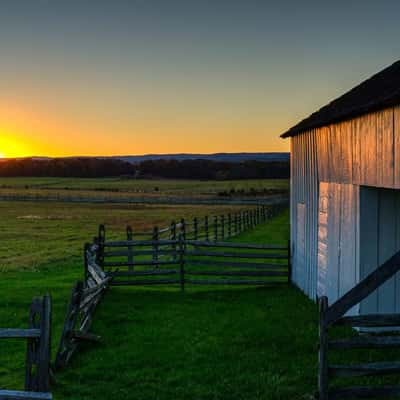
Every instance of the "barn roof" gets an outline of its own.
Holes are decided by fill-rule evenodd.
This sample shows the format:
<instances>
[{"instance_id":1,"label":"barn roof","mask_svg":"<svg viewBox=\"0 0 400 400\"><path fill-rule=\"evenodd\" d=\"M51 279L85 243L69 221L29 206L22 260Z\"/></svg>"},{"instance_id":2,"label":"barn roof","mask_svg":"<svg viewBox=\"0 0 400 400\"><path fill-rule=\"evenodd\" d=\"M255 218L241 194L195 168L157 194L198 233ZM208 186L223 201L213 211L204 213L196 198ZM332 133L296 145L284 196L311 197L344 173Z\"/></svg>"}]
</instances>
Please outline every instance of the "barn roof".
<instances>
[{"instance_id":1,"label":"barn roof","mask_svg":"<svg viewBox=\"0 0 400 400\"><path fill-rule=\"evenodd\" d=\"M349 119L371 112L400 104L400 60L368 79L338 98L334 100L294 126L280 136L283 138L295 136L305 131L317 128Z\"/></svg>"}]
</instances>

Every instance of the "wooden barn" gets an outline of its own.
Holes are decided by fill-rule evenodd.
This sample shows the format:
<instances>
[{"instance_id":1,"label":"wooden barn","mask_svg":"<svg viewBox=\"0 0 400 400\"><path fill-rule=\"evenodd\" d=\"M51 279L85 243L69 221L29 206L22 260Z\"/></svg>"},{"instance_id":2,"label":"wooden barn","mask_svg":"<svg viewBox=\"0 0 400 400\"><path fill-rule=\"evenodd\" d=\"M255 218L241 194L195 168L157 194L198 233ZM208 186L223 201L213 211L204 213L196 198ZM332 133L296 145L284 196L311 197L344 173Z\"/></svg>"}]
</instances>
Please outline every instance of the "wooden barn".
<instances>
[{"instance_id":1,"label":"wooden barn","mask_svg":"<svg viewBox=\"0 0 400 400\"><path fill-rule=\"evenodd\" d=\"M291 234L293 282L312 298L325 295L331 304L400 249L400 60L309 116L281 136L291 140ZM362 302L352 313L400 313L400 275L398 274Z\"/></svg>"}]
</instances>

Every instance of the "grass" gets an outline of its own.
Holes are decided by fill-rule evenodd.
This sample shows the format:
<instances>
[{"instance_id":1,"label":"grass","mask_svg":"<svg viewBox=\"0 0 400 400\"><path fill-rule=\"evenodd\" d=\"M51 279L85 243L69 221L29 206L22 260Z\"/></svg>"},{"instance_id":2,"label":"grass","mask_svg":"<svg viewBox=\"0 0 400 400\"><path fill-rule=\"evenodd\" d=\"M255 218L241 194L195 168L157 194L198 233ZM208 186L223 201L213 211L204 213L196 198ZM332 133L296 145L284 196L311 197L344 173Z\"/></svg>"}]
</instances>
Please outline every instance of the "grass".
<instances>
[{"instance_id":1,"label":"grass","mask_svg":"<svg viewBox=\"0 0 400 400\"><path fill-rule=\"evenodd\" d=\"M106 199L123 201L137 199L150 199L161 197L169 197L189 201L194 199L202 199L225 198L233 190L236 196L248 198L256 193L263 196L280 193L286 193L289 188L289 181L282 179L268 179L217 181L177 180L172 179L156 180L140 180L117 178L100 178L96 179L84 178L19 178L0 178L0 196L8 197L12 196L20 198L25 196L42 199L55 197L66 200L78 198L88 200L102 200ZM241 190L241 194L235 193ZM221 197L223 193L225 197Z\"/></svg>"},{"instance_id":2,"label":"grass","mask_svg":"<svg viewBox=\"0 0 400 400\"><path fill-rule=\"evenodd\" d=\"M119 178L51 178L28 178L24 177L8 178L1 177L0 180L0 189L40 189L63 190L76 190L111 191L115 190L123 192L151 193L156 192L167 194L187 195L200 194L216 194L221 191L233 189L237 190L242 189L247 191L253 188L258 190L263 189L289 189L289 180L279 179L228 180L224 181L211 180L207 181L167 179L142 179L138 180Z\"/></svg>"},{"instance_id":3,"label":"grass","mask_svg":"<svg viewBox=\"0 0 400 400\"><path fill-rule=\"evenodd\" d=\"M182 294L177 287L140 288L114 287L107 293L96 314L92 331L102 336L102 345L87 345L76 355L68 369L57 374L57 383L52 389L56 400L70 399L79 400L120 398L129 399L183 400L188 399L212 400L311 399L316 389L317 367L317 306L294 287L259 288L237 287L189 287ZM84 274L80 257L71 256L58 263L46 261L34 270L2 272L0 282L0 327L26 327L29 305L32 298L50 291L53 301L53 358L57 347L66 307L72 286ZM0 388L23 389L25 351L26 342L17 340L0 341ZM233 239L244 242L286 244L288 237L288 212L271 221ZM357 350L352 352L330 352L331 363L349 363L399 360L399 351ZM364 378L357 380L338 380L336 384L396 383L397 377L387 378ZM332 331L332 337L342 337L355 334L348 329L338 328Z\"/></svg>"},{"instance_id":4,"label":"grass","mask_svg":"<svg viewBox=\"0 0 400 400\"><path fill-rule=\"evenodd\" d=\"M91 240L97 233L98 225L104 223L107 227L107 237L125 238L125 227L130 224L135 231L151 230L154 225L162 227L168 226L172 219L178 220L182 217L189 219L206 215L219 215L237 211L244 208L235 206L198 206L194 205L186 206L154 205L103 204L27 202L0 202L1 227L0 234L0 271L47 269L54 268L56 264L68 259L81 256L84 243Z\"/></svg>"},{"instance_id":5,"label":"grass","mask_svg":"<svg viewBox=\"0 0 400 400\"><path fill-rule=\"evenodd\" d=\"M176 288L125 288L115 287L107 293L96 315L93 331L102 335L103 345L88 346L74 358L69 369L57 375L57 382L53 390L56 399L106 399L113 398L136 399L306 399L315 391L316 369L317 314L315 305L296 289L287 287L274 288L188 287L184 294ZM26 326L29 302L33 296L51 292L53 299L53 345L55 350L61 329L67 300L74 281L83 275L80 260L72 258L56 265L44 264L36 271L3 272L0 282L0 325L9 327ZM22 389L25 343L11 340L0 342L0 386L16 389ZM286 243L288 236L288 213L245 234L235 240L264 243L271 239L275 243Z\"/></svg>"}]
</instances>

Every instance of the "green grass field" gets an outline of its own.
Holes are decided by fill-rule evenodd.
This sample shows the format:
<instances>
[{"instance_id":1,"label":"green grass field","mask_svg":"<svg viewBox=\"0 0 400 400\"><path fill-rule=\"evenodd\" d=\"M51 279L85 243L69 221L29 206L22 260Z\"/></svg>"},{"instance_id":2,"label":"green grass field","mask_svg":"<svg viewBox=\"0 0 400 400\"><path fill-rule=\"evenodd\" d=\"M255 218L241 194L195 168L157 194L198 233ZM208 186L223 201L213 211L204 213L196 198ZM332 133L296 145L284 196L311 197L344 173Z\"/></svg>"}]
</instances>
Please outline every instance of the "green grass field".
<instances>
[{"instance_id":1,"label":"green grass field","mask_svg":"<svg viewBox=\"0 0 400 400\"><path fill-rule=\"evenodd\" d=\"M96 314L92 331L102 336L102 345L86 345L74 358L69 368L57 374L57 382L52 389L56 400L72 399L76 400L103 399L189 399L212 400L311 399L316 389L317 367L318 313L316 305L295 288L290 286L270 287L198 287L188 286L183 294L178 287L147 288L112 287L107 293ZM75 281L83 278L82 261L79 256L68 255L61 261L56 263L47 258L35 269L9 271L0 274L0 327L26 327L29 305L33 296L51 293L53 301L53 358L56 350L70 292ZM0 344L0 388L22 389L24 376L25 341L3 340ZM289 213L285 212L273 220L243 234L232 240L244 242L286 244L289 232ZM348 356L343 351L332 358L332 362L353 361L388 361L400 358L399 351L358 351ZM377 383L394 383L396 379L378 378ZM334 336L351 334L348 330L339 329ZM363 378L360 383L370 382L370 378ZM28 236L24 239L27 246L31 242ZM119 228L117 217L113 229ZM38 247L43 246L37 237Z\"/></svg>"},{"instance_id":2,"label":"green grass field","mask_svg":"<svg viewBox=\"0 0 400 400\"><path fill-rule=\"evenodd\" d=\"M96 235L99 224L106 224L109 238L125 238L125 227L130 224L135 231L151 230L155 224L161 227L169 226L171 219L179 220L183 217L189 220L195 216L200 218L206 215L220 215L244 209L237 206L200 206L192 205L188 206L109 204L70 203L22 202L0 202L1 229L0 234L0 271L19 270L24 269L53 268L59 263L72 257L81 255L84 243L91 240Z\"/></svg>"},{"instance_id":3,"label":"green grass field","mask_svg":"<svg viewBox=\"0 0 400 400\"><path fill-rule=\"evenodd\" d=\"M15 178L0 178L0 189L10 188L21 189L43 189L66 190L100 190L110 191L114 190L132 192L147 193L151 193L155 191L170 194L189 195L205 193L217 193L224 190L230 190L231 188L249 190L250 188L261 189L289 189L289 181L282 179L229 180L225 181L219 181L213 180L207 181L166 179L160 180L150 180L142 179L138 180L119 178L55 178L33 178L17 177Z\"/></svg>"},{"instance_id":4,"label":"green grass field","mask_svg":"<svg viewBox=\"0 0 400 400\"><path fill-rule=\"evenodd\" d=\"M286 193L289 188L289 181L280 179L215 181L179 180L168 179L160 180L140 180L117 178L86 179L82 178L0 178L0 196L11 196L22 197L26 196L43 198L54 197L65 199L72 198L125 200L127 199L167 197L183 199L201 199L226 197L228 194L237 198L253 196L256 192L258 196L266 196L278 193Z\"/></svg>"},{"instance_id":5,"label":"green grass field","mask_svg":"<svg viewBox=\"0 0 400 400\"><path fill-rule=\"evenodd\" d=\"M315 389L316 358L315 343L317 338L315 305L294 288L285 287L275 288L188 287L184 294L174 287L162 288L126 288L114 287L107 293L96 315L93 331L102 335L103 345L88 346L74 359L69 369L57 375L57 384L52 388L56 399L108 399L112 398L143 399L302 399ZM75 280L82 278L82 264L77 256L58 263L46 262L34 271L3 272L0 282L1 303L0 308L1 327L25 327L31 297L50 292L53 298L53 347L56 348L70 291ZM25 342L9 340L0 342L0 387L22 389L23 377ZM263 243L286 243L288 236L288 212L271 222L243 234L235 240Z\"/></svg>"}]
</instances>

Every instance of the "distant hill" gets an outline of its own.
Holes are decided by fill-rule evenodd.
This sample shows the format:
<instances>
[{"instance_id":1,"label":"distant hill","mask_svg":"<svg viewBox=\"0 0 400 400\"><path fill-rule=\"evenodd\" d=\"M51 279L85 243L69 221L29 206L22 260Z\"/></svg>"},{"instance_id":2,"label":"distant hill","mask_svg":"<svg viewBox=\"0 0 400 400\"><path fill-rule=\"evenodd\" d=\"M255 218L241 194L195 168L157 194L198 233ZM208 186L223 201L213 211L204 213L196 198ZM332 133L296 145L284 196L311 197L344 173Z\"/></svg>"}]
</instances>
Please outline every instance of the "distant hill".
<instances>
[{"instance_id":1,"label":"distant hill","mask_svg":"<svg viewBox=\"0 0 400 400\"><path fill-rule=\"evenodd\" d=\"M116 156L111 158L119 159L134 164L151 160L174 160L178 161L189 160L199 160L199 159L212 161L236 163L237 162L249 161L272 162L288 162L290 158L290 153L282 152L272 152L268 153L226 153L204 154L189 153L171 154L156 154L138 155Z\"/></svg>"}]
</instances>

